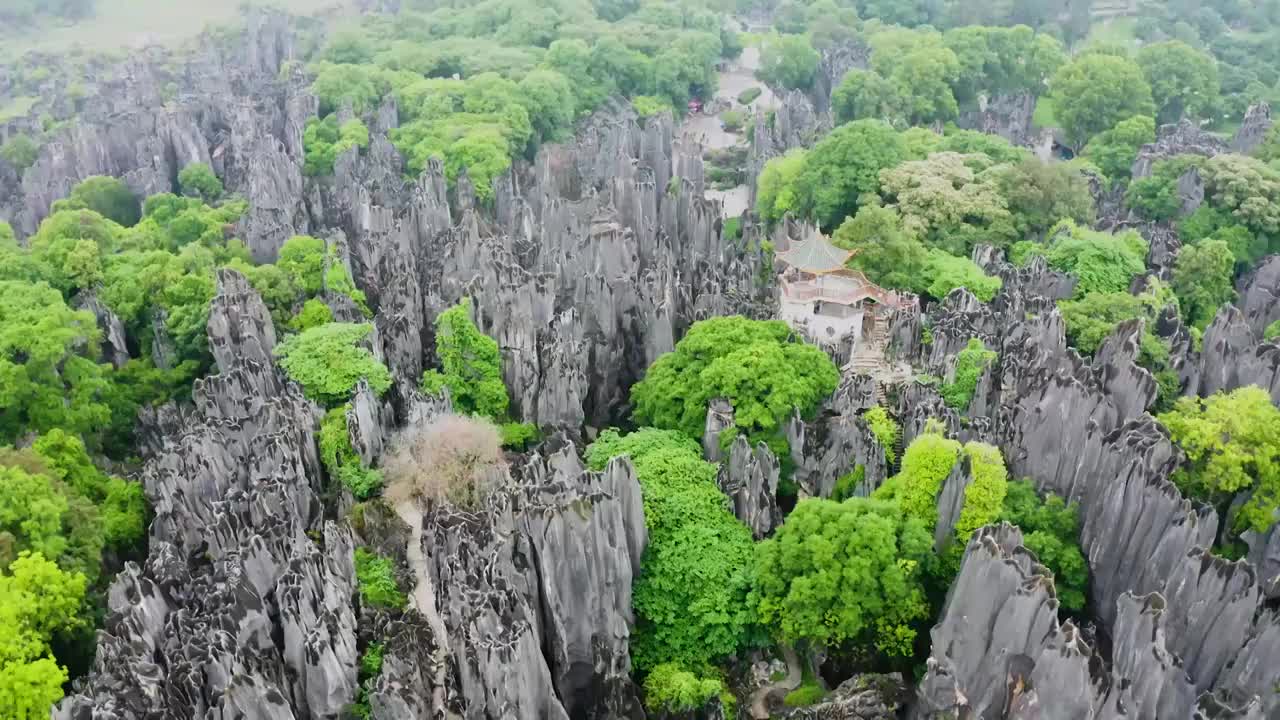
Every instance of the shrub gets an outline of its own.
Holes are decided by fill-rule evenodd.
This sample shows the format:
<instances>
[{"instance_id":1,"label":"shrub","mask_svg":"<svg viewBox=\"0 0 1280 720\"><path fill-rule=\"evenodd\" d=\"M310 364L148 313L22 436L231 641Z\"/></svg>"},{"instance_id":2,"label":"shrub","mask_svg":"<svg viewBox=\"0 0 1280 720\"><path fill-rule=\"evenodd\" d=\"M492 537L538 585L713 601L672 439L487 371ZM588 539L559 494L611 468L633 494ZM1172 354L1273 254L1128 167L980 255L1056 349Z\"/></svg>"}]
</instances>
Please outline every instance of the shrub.
<instances>
[{"instance_id":1,"label":"shrub","mask_svg":"<svg viewBox=\"0 0 1280 720\"><path fill-rule=\"evenodd\" d=\"M891 465L896 461L895 447L900 433L900 427L888 414L884 407L879 405L866 412L863 416L873 434L884 450L887 462Z\"/></svg>"},{"instance_id":2,"label":"shrub","mask_svg":"<svg viewBox=\"0 0 1280 720\"><path fill-rule=\"evenodd\" d=\"M836 389L840 373L824 351L796 340L790 327L780 321L755 321L738 316L713 318L695 323L671 353L664 354L652 365L642 381L633 386L631 394L636 422L663 428L681 430L693 439L702 437L708 401L715 398L726 398L735 408L735 426L753 442L773 439L779 428L797 408L805 414L815 408L820 401Z\"/></svg>"},{"instance_id":3,"label":"shrub","mask_svg":"<svg viewBox=\"0 0 1280 720\"><path fill-rule=\"evenodd\" d=\"M38 146L26 135L19 134L12 137L0 147L0 156L12 166L20 176L30 167L34 164L38 156Z\"/></svg>"},{"instance_id":4,"label":"shrub","mask_svg":"<svg viewBox=\"0 0 1280 720\"><path fill-rule=\"evenodd\" d=\"M1280 320L1277 321L1270 324L1264 331L1263 335L1264 339L1269 341L1272 340L1280 339Z\"/></svg>"},{"instance_id":5,"label":"shrub","mask_svg":"<svg viewBox=\"0 0 1280 720\"><path fill-rule=\"evenodd\" d=\"M936 499L945 481L959 457L962 447L958 441L947 438L939 432L925 432L915 438L905 451L900 472L875 491L873 497L897 502L906 513L922 521L930 531L936 525L937 517Z\"/></svg>"},{"instance_id":6,"label":"shrub","mask_svg":"<svg viewBox=\"0 0 1280 720\"><path fill-rule=\"evenodd\" d=\"M301 332L333 322L332 310L322 301L314 298L307 301L299 312L291 320L290 324L296 330Z\"/></svg>"},{"instance_id":7,"label":"shrub","mask_svg":"<svg viewBox=\"0 0 1280 720\"><path fill-rule=\"evenodd\" d=\"M223 193L223 184L209 166L203 163L191 163L182 169L178 177L178 184L184 194L198 197L207 202L212 202L218 199Z\"/></svg>"},{"instance_id":8,"label":"shrub","mask_svg":"<svg viewBox=\"0 0 1280 720\"><path fill-rule=\"evenodd\" d=\"M651 713L665 712L674 713L687 712L699 710L713 697L720 693L722 685L717 678L701 678L674 663L663 663L653 668L644 681L645 704Z\"/></svg>"},{"instance_id":9,"label":"shrub","mask_svg":"<svg viewBox=\"0 0 1280 720\"><path fill-rule=\"evenodd\" d=\"M496 341L480 332L470 317L470 300L465 298L456 305L440 314L436 323L436 349L443 371L427 370L420 385L425 392L435 394L445 387L449 389L454 408L461 412L496 419L506 415L509 403L508 394L501 375L501 355Z\"/></svg>"},{"instance_id":10,"label":"shrub","mask_svg":"<svg viewBox=\"0 0 1280 720\"><path fill-rule=\"evenodd\" d=\"M538 427L531 423L520 423L511 422L500 424L499 429L503 448L521 451L526 450L530 443L535 442L539 439L540 435Z\"/></svg>"},{"instance_id":11,"label":"shrub","mask_svg":"<svg viewBox=\"0 0 1280 720\"><path fill-rule=\"evenodd\" d=\"M485 419L456 415L442 415L422 425L405 428L396 440L392 450L382 462L382 472L386 482L386 498L393 504L415 500L448 501L461 507L474 508L479 506L493 489L491 470L504 465L499 429Z\"/></svg>"},{"instance_id":12,"label":"shrub","mask_svg":"<svg viewBox=\"0 0 1280 720\"><path fill-rule=\"evenodd\" d=\"M737 97L737 101L743 105L749 105L757 99L762 93L762 89L757 86L753 86L742 91Z\"/></svg>"},{"instance_id":13,"label":"shrub","mask_svg":"<svg viewBox=\"0 0 1280 720\"><path fill-rule=\"evenodd\" d=\"M644 118L648 118L663 112L674 112L670 99L652 96L641 95L632 98L632 104L639 117Z\"/></svg>"},{"instance_id":14,"label":"shrub","mask_svg":"<svg viewBox=\"0 0 1280 720\"><path fill-rule=\"evenodd\" d=\"M1126 292L1133 276L1146 271L1147 242L1133 230L1114 234L1084 229L1069 221L1063 221L1049 234L1053 240L1045 254L1050 267L1076 275L1079 280L1076 291L1077 298L1092 292Z\"/></svg>"},{"instance_id":15,"label":"shrub","mask_svg":"<svg viewBox=\"0 0 1280 720\"><path fill-rule=\"evenodd\" d=\"M726 132L735 133L740 131L744 126L746 119L746 115L743 111L737 110L728 110L721 113L719 117L723 127Z\"/></svg>"},{"instance_id":16,"label":"shrub","mask_svg":"<svg viewBox=\"0 0 1280 720\"><path fill-rule=\"evenodd\" d=\"M941 388L941 394L947 405L961 412L967 411L980 378L987 368L997 358L997 353L987 350L981 341L971 337L965 349L958 354L954 379Z\"/></svg>"},{"instance_id":17,"label":"shrub","mask_svg":"<svg viewBox=\"0 0 1280 720\"><path fill-rule=\"evenodd\" d=\"M920 519L904 512L900 504L858 497L840 502L811 498L800 501L774 536L756 546L756 577L750 600L760 619L780 639L787 642L806 641L834 649L873 643L881 652L891 656L910 656L915 635L914 623L929 614L921 576L921 563L931 556L932 539Z\"/></svg>"},{"instance_id":18,"label":"shrub","mask_svg":"<svg viewBox=\"0 0 1280 720\"><path fill-rule=\"evenodd\" d=\"M364 500L374 495L382 487L383 479L378 471L364 467L363 462L350 443L347 421L347 413L350 408L349 403L328 412L322 422L318 435L318 441L322 461L331 476L347 487L358 500Z\"/></svg>"},{"instance_id":19,"label":"shrub","mask_svg":"<svg viewBox=\"0 0 1280 720\"><path fill-rule=\"evenodd\" d=\"M279 364L291 378L300 384L309 398L330 406L347 400L359 381L364 378L378 395L384 393L391 385L390 371L369 350L358 345L372 332L372 324L329 323L308 330L288 338L274 349L274 354L279 360Z\"/></svg>"},{"instance_id":20,"label":"shrub","mask_svg":"<svg viewBox=\"0 0 1280 720\"><path fill-rule=\"evenodd\" d=\"M634 666L641 672L672 661L685 668L703 668L718 659L735 653L743 644L752 619L746 600L750 580L753 549L751 532L729 512L727 499L716 484L716 466L702 460L699 444L677 431L648 428L623 436L613 429L604 431L585 453L590 468L602 470L612 456L629 455L641 486L649 542L633 592L638 621L631 645Z\"/></svg>"},{"instance_id":21,"label":"shrub","mask_svg":"<svg viewBox=\"0 0 1280 720\"><path fill-rule=\"evenodd\" d=\"M355 553L355 569L360 594L363 602L373 607L391 609L403 609L407 603L407 598L399 589L391 561L364 548L356 548Z\"/></svg>"}]
</instances>

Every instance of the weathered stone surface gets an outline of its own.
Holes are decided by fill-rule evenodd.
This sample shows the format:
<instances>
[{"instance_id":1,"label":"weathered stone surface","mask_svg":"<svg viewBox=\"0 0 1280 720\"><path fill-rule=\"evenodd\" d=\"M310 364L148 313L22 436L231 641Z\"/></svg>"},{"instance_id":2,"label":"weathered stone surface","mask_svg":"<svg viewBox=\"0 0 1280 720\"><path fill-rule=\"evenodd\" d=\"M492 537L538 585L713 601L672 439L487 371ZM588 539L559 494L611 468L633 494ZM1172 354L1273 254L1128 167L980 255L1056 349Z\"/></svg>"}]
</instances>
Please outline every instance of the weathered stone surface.
<instances>
[{"instance_id":1,"label":"weathered stone surface","mask_svg":"<svg viewBox=\"0 0 1280 720\"><path fill-rule=\"evenodd\" d=\"M1212 157L1228 151L1227 144L1216 136L1205 131L1189 120L1183 119L1180 123L1165 125L1158 128L1156 142L1142 146L1131 170L1132 178L1139 179L1150 175L1152 167L1157 161L1184 154L1192 154L1207 157Z\"/></svg>"},{"instance_id":2,"label":"weathered stone surface","mask_svg":"<svg viewBox=\"0 0 1280 720\"><path fill-rule=\"evenodd\" d=\"M1272 323L1280 321L1280 255L1273 255L1263 260L1239 285L1239 307L1248 326L1260 337Z\"/></svg>"},{"instance_id":3,"label":"weathered stone surface","mask_svg":"<svg viewBox=\"0 0 1280 720\"><path fill-rule=\"evenodd\" d=\"M155 508L148 560L141 566L130 564L111 586L109 612L93 671L57 711L63 718L177 716L265 718L334 717L354 699L356 688L355 620L350 600L355 589L350 529L322 518L319 497L320 468L312 435L317 419L313 406L271 366L268 352L275 339L262 303L238 274L228 271L219 275L219 292L211 309L210 340L221 373L196 383L194 413L173 415L179 431L157 441L143 474L143 485Z\"/></svg>"},{"instance_id":4,"label":"weathered stone surface","mask_svg":"<svg viewBox=\"0 0 1280 720\"><path fill-rule=\"evenodd\" d=\"M81 293L77 298L77 309L85 310L93 314L98 328L101 334L100 351L102 361L110 363L115 369L120 369L130 358L123 324L117 315L107 307L92 293Z\"/></svg>"},{"instance_id":5,"label":"weathered stone surface","mask_svg":"<svg viewBox=\"0 0 1280 720\"><path fill-rule=\"evenodd\" d=\"M996 95L992 97L980 96L976 108L962 113L956 124L960 127L1000 136L1017 146L1030 146L1034 141L1032 130L1032 121L1037 98L1032 93L1017 93Z\"/></svg>"},{"instance_id":6,"label":"weathered stone surface","mask_svg":"<svg viewBox=\"0 0 1280 720\"><path fill-rule=\"evenodd\" d=\"M798 708L786 712L781 716L793 720L892 720L899 717L898 712L909 698L901 674L894 673L883 675L857 675L842 683L822 702L806 708Z\"/></svg>"},{"instance_id":7,"label":"weathered stone surface","mask_svg":"<svg viewBox=\"0 0 1280 720\"><path fill-rule=\"evenodd\" d=\"M773 452L762 442L752 449L747 439L740 434L730 446L727 459L720 467L718 481L721 489L731 499L736 517L752 530L753 536L758 540L768 535L782 521L782 514L777 506L776 496L780 473L780 464Z\"/></svg>"},{"instance_id":8,"label":"weathered stone surface","mask_svg":"<svg viewBox=\"0 0 1280 720\"><path fill-rule=\"evenodd\" d=\"M1264 141L1273 123L1271 116L1271 109L1268 103L1262 102L1250 106L1247 110L1240 126L1232 139L1230 146L1232 151L1241 154L1250 154Z\"/></svg>"}]
</instances>

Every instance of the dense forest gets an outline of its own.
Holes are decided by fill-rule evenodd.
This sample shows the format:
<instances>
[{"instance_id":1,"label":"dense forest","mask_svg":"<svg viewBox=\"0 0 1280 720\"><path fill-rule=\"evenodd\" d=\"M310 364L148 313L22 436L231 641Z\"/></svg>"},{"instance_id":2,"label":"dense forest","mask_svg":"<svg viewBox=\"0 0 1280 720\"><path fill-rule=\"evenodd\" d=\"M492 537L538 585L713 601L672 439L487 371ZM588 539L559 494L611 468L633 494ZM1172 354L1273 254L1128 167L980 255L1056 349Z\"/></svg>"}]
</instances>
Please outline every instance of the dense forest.
<instances>
[{"instance_id":1,"label":"dense forest","mask_svg":"<svg viewBox=\"0 0 1280 720\"><path fill-rule=\"evenodd\" d=\"M1280 712L1280 627L1275 612L1280 562L1280 135L1268 110L1280 84L1280 2L801 0L408 0L329 7L309 18L247 5L237 26L194 29L182 46L27 55L0 70L0 717L501 718L1029 717L1027 706L1098 716L1124 706L1145 717L1273 717ZM857 329L840 336L782 311L804 274L858 284ZM94 22L94 2L0 2L0 26L32 29ZM806 243L838 257L839 268L792 265Z\"/></svg>"}]
</instances>

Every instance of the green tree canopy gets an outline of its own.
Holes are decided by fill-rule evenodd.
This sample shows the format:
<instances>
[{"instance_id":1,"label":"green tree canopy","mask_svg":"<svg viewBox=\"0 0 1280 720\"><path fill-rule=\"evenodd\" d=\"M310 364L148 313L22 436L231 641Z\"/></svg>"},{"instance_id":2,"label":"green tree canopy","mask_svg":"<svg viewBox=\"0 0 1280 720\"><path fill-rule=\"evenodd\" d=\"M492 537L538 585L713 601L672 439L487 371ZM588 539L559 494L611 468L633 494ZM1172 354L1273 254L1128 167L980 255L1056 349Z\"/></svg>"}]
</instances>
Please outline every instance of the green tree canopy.
<instances>
[{"instance_id":1,"label":"green tree canopy","mask_svg":"<svg viewBox=\"0 0 1280 720\"><path fill-rule=\"evenodd\" d=\"M497 342L480 332L470 317L470 299L464 298L460 303L440 314L436 323L436 351L444 372L429 370L423 375L422 386L425 391L434 393L448 386L455 409L462 412L481 415L493 419L506 417L509 399L501 374L501 356Z\"/></svg>"},{"instance_id":2,"label":"green tree canopy","mask_svg":"<svg viewBox=\"0 0 1280 720\"><path fill-rule=\"evenodd\" d=\"M872 70L853 69L846 74L832 95L832 108L837 124L855 120L868 119L882 120L896 127L907 125L907 101L896 84Z\"/></svg>"},{"instance_id":3,"label":"green tree canopy","mask_svg":"<svg viewBox=\"0 0 1280 720\"><path fill-rule=\"evenodd\" d=\"M856 215L845 219L832 236L832 243L845 249L858 251L850 258L849 265L865 273L870 280L884 287L922 292L926 276L925 269L929 254L923 243L915 236L902 228L901 218L896 208L869 203L859 208Z\"/></svg>"},{"instance_id":4,"label":"green tree canopy","mask_svg":"<svg viewBox=\"0 0 1280 720\"><path fill-rule=\"evenodd\" d=\"M757 180L757 211L767 222L776 223L789 213L799 213L801 209L796 184L797 179L805 166L807 154L803 149L795 149L780 157L769 159Z\"/></svg>"},{"instance_id":5,"label":"green tree canopy","mask_svg":"<svg viewBox=\"0 0 1280 720\"><path fill-rule=\"evenodd\" d=\"M141 206L138 198L123 181L115 178L102 176L93 176L82 181L72 188L68 198L54 203L53 212L64 209L85 209L92 210L122 226L129 227L137 223L141 216Z\"/></svg>"},{"instance_id":6,"label":"green tree canopy","mask_svg":"<svg viewBox=\"0 0 1280 720\"><path fill-rule=\"evenodd\" d=\"M1171 286L1178 299L1185 320L1191 325L1202 330L1208 326L1222 305L1232 301L1235 297L1233 283L1235 258L1225 240L1207 240L1197 244L1182 248L1177 257L1173 271Z\"/></svg>"},{"instance_id":7,"label":"green tree canopy","mask_svg":"<svg viewBox=\"0 0 1280 720\"><path fill-rule=\"evenodd\" d=\"M750 531L727 510L727 501L716 482L716 466L702 460L698 443L675 431L646 428L625 436L612 429L604 431L585 453L591 469L602 470L613 456L629 455L641 485L649 543L642 560L642 571L633 588L638 621L632 640L632 659L641 672L668 662L697 670L736 652L744 643L753 619L746 600L751 575L753 546Z\"/></svg>"},{"instance_id":8,"label":"green tree canopy","mask_svg":"<svg viewBox=\"0 0 1280 720\"><path fill-rule=\"evenodd\" d=\"M200 198L205 202L213 202L221 197L223 190L222 182L207 164L197 162L189 164L183 168L178 177L178 183L183 193L189 195Z\"/></svg>"},{"instance_id":9,"label":"green tree canopy","mask_svg":"<svg viewBox=\"0 0 1280 720\"><path fill-rule=\"evenodd\" d=\"M11 165L20 176L30 167L34 164L38 156L38 146L30 137L24 134L16 134L0 146L0 157Z\"/></svg>"},{"instance_id":10,"label":"green tree canopy","mask_svg":"<svg viewBox=\"0 0 1280 720\"><path fill-rule=\"evenodd\" d=\"M760 68L757 73L760 79L772 85L793 89L807 90L812 86L818 67L820 56L810 43L808 38L802 35L782 35L771 39L765 43L760 56Z\"/></svg>"},{"instance_id":11,"label":"green tree canopy","mask_svg":"<svg viewBox=\"0 0 1280 720\"><path fill-rule=\"evenodd\" d=\"M78 573L67 573L39 554L24 553L8 565L7 572L0 570L0 715L17 720L36 720L49 717L51 706L62 697L62 685L67 679L67 670L53 659L50 645L55 634L76 630L82 626L81 610L86 588L86 578Z\"/></svg>"},{"instance_id":12,"label":"green tree canopy","mask_svg":"<svg viewBox=\"0 0 1280 720\"><path fill-rule=\"evenodd\" d=\"M824 228L834 229L847 217L856 214L860 196L865 193L874 193L880 189L880 172L898 165L906 156L906 147L901 137L887 124L874 120L860 120L839 126L814 146L805 158L805 162L794 183L794 191L800 213L818 221Z\"/></svg>"},{"instance_id":13,"label":"green tree canopy","mask_svg":"<svg viewBox=\"0 0 1280 720\"><path fill-rule=\"evenodd\" d=\"M976 338L971 338L964 349L957 354L956 366L953 380L941 387L941 393L945 402L951 407L962 412L967 411L981 375L997 359L997 353L986 349L982 342Z\"/></svg>"},{"instance_id":14,"label":"green tree canopy","mask_svg":"<svg viewBox=\"0 0 1280 720\"><path fill-rule=\"evenodd\" d=\"M1089 230L1065 220L1050 235L1051 243L1045 255L1049 264L1056 269L1073 274L1078 278L1077 297L1094 292L1121 292L1127 290L1133 276L1145 272L1148 248L1146 241L1134 230L1113 234Z\"/></svg>"},{"instance_id":15,"label":"green tree canopy","mask_svg":"<svg viewBox=\"0 0 1280 720\"><path fill-rule=\"evenodd\" d=\"M1128 180L1139 150L1143 145L1155 142L1155 120L1147 116L1136 116L1121 121L1111 128L1094 137L1084 149L1084 156L1096 164L1112 183L1122 183Z\"/></svg>"},{"instance_id":16,"label":"green tree canopy","mask_svg":"<svg viewBox=\"0 0 1280 720\"><path fill-rule=\"evenodd\" d=\"M0 281L0 442L10 443L23 434L61 428L91 437L110 420L110 412L103 398L109 387L104 369L95 362L99 333L93 314L69 309L57 291L43 283L33 285L15 281Z\"/></svg>"},{"instance_id":17,"label":"green tree canopy","mask_svg":"<svg viewBox=\"0 0 1280 720\"><path fill-rule=\"evenodd\" d=\"M1063 163L1046 163L1034 158L1027 158L1015 164L995 169L998 192L1002 196L1012 218L1013 238L1041 237L1059 221L1069 219L1080 224L1090 224L1095 218L1094 202L1087 180L1079 171ZM992 240L999 243L998 237Z\"/></svg>"},{"instance_id":18,"label":"green tree canopy","mask_svg":"<svg viewBox=\"0 0 1280 720\"><path fill-rule=\"evenodd\" d=\"M637 422L662 428L680 430L693 439L702 437L708 402L719 397L728 400L735 409L735 427L753 439L771 438L796 407L807 413L836 388L839 377L834 364L822 350L797 340L788 326L780 321L756 321L737 316L713 318L695 323L673 351L660 357L650 368L644 379L632 387L631 397Z\"/></svg>"},{"instance_id":19,"label":"green tree canopy","mask_svg":"<svg viewBox=\"0 0 1280 720\"><path fill-rule=\"evenodd\" d=\"M1280 409L1273 405L1267 392L1255 386L1246 386L1228 393L1220 393L1208 398L1183 397L1172 410L1157 417L1186 455L1187 464L1175 473L1172 479L1184 493L1224 508L1236 494L1247 493L1247 499L1237 512L1232 530L1238 532L1247 529L1263 532L1274 523L1273 515L1280 503Z\"/></svg>"},{"instance_id":20,"label":"green tree canopy","mask_svg":"<svg viewBox=\"0 0 1280 720\"><path fill-rule=\"evenodd\" d=\"M920 520L909 515L898 504L863 498L854 498L841 502L818 499L802 499L775 535L756 548L756 577L750 600L760 619L778 637L786 642L806 641L832 649L850 649L855 643L872 642L884 655L910 655L915 636L914 622L926 617L929 611L921 580L922 564L931 553L931 538Z\"/></svg>"},{"instance_id":21,"label":"green tree canopy","mask_svg":"<svg viewBox=\"0 0 1280 720\"><path fill-rule=\"evenodd\" d=\"M1164 123L1176 122L1184 116L1205 117L1217 102L1219 91L1217 64L1212 56L1177 40L1145 45L1137 54L1136 60L1150 86L1159 122Z\"/></svg>"},{"instance_id":22,"label":"green tree canopy","mask_svg":"<svg viewBox=\"0 0 1280 720\"><path fill-rule=\"evenodd\" d=\"M945 298L952 290L963 286L983 302L990 302L1003 286L1000 277L988 275L968 258L952 255L944 251L935 249L930 251L923 275L928 284L924 289L931 296L940 300Z\"/></svg>"},{"instance_id":23,"label":"green tree canopy","mask_svg":"<svg viewBox=\"0 0 1280 720\"><path fill-rule=\"evenodd\" d=\"M1127 58L1100 54L1087 54L1062 67L1054 77L1051 86L1055 101L1056 117L1074 145L1081 147L1093 136L1111 128L1121 121L1137 116L1153 116L1155 109L1150 87L1139 66Z\"/></svg>"},{"instance_id":24,"label":"green tree canopy","mask_svg":"<svg viewBox=\"0 0 1280 720\"><path fill-rule=\"evenodd\" d=\"M294 380L300 384L308 397L330 406L343 402L349 398L357 383L365 378L373 390L380 394L391 386L391 376L386 367L361 344L372 331L371 324L328 323L290 337L275 347L274 353L280 366Z\"/></svg>"}]
</instances>

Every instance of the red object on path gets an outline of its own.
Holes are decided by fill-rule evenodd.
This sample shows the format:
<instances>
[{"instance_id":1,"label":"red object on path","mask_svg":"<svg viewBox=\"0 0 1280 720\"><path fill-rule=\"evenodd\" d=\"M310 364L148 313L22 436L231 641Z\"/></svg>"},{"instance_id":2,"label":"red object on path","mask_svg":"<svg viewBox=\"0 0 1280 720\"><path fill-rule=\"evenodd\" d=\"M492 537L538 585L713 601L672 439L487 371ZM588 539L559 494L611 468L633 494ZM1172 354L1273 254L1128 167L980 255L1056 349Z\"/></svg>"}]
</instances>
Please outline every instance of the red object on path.
<instances>
[{"instance_id":1,"label":"red object on path","mask_svg":"<svg viewBox=\"0 0 1280 720\"><path fill-rule=\"evenodd\" d=\"M689 113L701 113L703 109L703 105L701 100L697 99L693 99L688 102L688 109Z\"/></svg>"}]
</instances>

